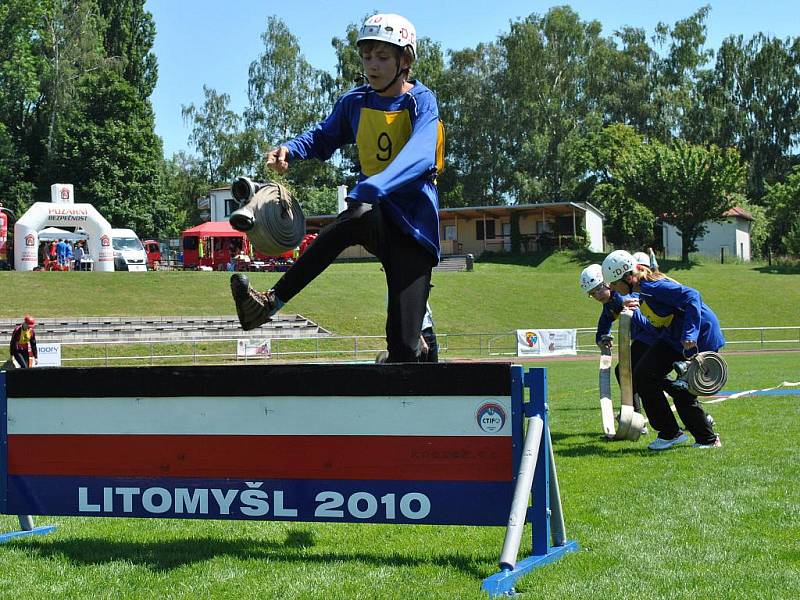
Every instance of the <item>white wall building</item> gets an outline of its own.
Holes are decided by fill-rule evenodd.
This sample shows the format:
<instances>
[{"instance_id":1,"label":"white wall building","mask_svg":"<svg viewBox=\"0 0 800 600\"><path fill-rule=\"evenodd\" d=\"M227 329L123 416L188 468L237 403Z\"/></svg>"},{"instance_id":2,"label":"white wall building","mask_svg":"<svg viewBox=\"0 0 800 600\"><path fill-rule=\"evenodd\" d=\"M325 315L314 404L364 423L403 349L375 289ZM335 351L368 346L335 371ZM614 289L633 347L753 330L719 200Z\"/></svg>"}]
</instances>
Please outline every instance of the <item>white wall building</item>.
<instances>
[{"instance_id":1,"label":"white wall building","mask_svg":"<svg viewBox=\"0 0 800 600\"><path fill-rule=\"evenodd\" d=\"M201 219L214 222L223 221L227 221L229 216L233 212L239 207L239 203L233 198L230 187L219 188L211 189L208 195L198 199L197 203Z\"/></svg>"},{"instance_id":2,"label":"white wall building","mask_svg":"<svg viewBox=\"0 0 800 600\"><path fill-rule=\"evenodd\" d=\"M696 241L698 253L717 258L736 258L743 261L751 261L750 234L750 229L753 218L748 212L739 207L734 207L724 214L725 220L719 223L711 222L706 222L707 233ZM663 224L662 237L665 257L681 259L682 239L674 225Z\"/></svg>"}]
</instances>

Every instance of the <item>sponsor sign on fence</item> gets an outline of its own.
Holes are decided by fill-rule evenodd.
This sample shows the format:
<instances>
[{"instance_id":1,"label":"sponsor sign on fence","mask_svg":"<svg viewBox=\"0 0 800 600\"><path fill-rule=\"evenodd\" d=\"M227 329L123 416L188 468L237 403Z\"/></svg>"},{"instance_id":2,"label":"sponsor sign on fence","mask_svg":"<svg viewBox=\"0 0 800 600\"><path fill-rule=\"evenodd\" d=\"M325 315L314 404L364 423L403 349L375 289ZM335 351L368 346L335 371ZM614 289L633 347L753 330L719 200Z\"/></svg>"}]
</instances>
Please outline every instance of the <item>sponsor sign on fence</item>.
<instances>
[{"instance_id":1,"label":"sponsor sign on fence","mask_svg":"<svg viewBox=\"0 0 800 600\"><path fill-rule=\"evenodd\" d=\"M38 363L37 367L61 367L61 343L37 343Z\"/></svg>"},{"instance_id":2,"label":"sponsor sign on fence","mask_svg":"<svg viewBox=\"0 0 800 600\"><path fill-rule=\"evenodd\" d=\"M517 356L546 356L577 355L576 341L577 337L576 329L517 329Z\"/></svg>"},{"instance_id":3,"label":"sponsor sign on fence","mask_svg":"<svg viewBox=\"0 0 800 600\"><path fill-rule=\"evenodd\" d=\"M237 358L257 357L264 358L270 358L271 354L271 340L269 339L262 342L246 339L239 339L237 342Z\"/></svg>"}]
</instances>

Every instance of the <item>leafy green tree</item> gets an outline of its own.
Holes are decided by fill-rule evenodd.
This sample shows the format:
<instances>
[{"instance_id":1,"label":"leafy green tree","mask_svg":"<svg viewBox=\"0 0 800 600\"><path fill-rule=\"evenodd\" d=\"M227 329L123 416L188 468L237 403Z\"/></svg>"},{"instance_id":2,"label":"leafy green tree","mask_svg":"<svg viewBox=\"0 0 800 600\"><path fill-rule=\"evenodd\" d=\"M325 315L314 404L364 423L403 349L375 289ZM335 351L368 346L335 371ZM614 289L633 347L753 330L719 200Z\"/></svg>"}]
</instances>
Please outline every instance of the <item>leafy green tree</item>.
<instances>
[{"instance_id":1,"label":"leafy green tree","mask_svg":"<svg viewBox=\"0 0 800 600\"><path fill-rule=\"evenodd\" d=\"M143 100L136 89L111 70L84 78L80 90L83 120L71 122L66 129L55 172L60 180L73 182L82 201L91 203L115 226L131 227L141 235L152 236L169 229L175 215L173 206L165 195L162 177L162 149L160 139L154 134L154 117L149 103Z\"/></svg>"},{"instance_id":2,"label":"leafy green tree","mask_svg":"<svg viewBox=\"0 0 800 600\"><path fill-rule=\"evenodd\" d=\"M789 253L800 257L800 164L791 170L783 183L767 184L763 201L765 205L770 226L770 236L769 243L771 248L780 253Z\"/></svg>"},{"instance_id":3,"label":"leafy green tree","mask_svg":"<svg viewBox=\"0 0 800 600\"><path fill-rule=\"evenodd\" d=\"M480 44L475 48L451 52L449 65L436 90L439 99L440 113L445 125L446 137L446 169L440 179L440 204L444 207L503 204L511 186L508 171L512 161L508 153L508 126L503 107L504 101L499 81L503 66L502 48L494 44Z\"/></svg>"},{"instance_id":4,"label":"leafy green tree","mask_svg":"<svg viewBox=\"0 0 800 600\"><path fill-rule=\"evenodd\" d=\"M654 62L652 75L653 81L653 118L649 128L645 131L649 136L668 143L672 138L683 134L692 111L698 102L696 91L696 83L703 68L713 55L713 51L705 47L707 30L706 21L710 12L710 6L706 5L685 19L678 21L671 27L663 23L657 24L654 39L655 45L665 51L664 55L659 55Z\"/></svg>"},{"instance_id":5,"label":"leafy green tree","mask_svg":"<svg viewBox=\"0 0 800 600\"><path fill-rule=\"evenodd\" d=\"M152 14L144 9L145 0L97 0L104 23L102 28L103 44L107 58L115 63L124 79L137 89L142 98L150 98L157 81L157 60L152 51L156 30Z\"/></svg>"},{"instance_id":6,"label":"leafy green tree","mask_svg":"<svg viewBox=\"0 0 800 600\"><path fill-rule=\"evenodd\" d=\"M572 159L576 145L583 136L602 126L602 116L593 99L585 91L590 79L589 64L591 56L597 51L605 51L608 43L601 35L601 25L598 21L583 22L569 6L549 9L545 16L532 15L522 20L512 22L510 32L500 36L499 42L504 51L505 66L502 78L503 117L509 120L508 146L513 149L515 159L508 180L513 195L521 199L560 199L571 194L580 176Z\"/></svg>"},{"instance_id":7,"label":"leafy green tree","mask_svg":"<svg viewBox=\"0 0 800 600\"><path fill-rule=\"evenodd\" d=\"M578 147L577 166L588 175L585 186L587 190L588 201L599 208L604 214L604 231L606 239L617 247L638 248L653 245L653 230L656 218L652 210L627 194L624 184L614 176L620 167L626 160L634 160L642 152L643 138L629 125L615 124L587 136Z\"/></svg>"},{"instance_id":8,"label":"leafy green tree","mask_svg":"<svg viewBox=\"0 0 800 600\"><path fill-rule=\"evenodd\" d=\"M165 160L162 167L162 178L168 203L174 209L174 220L164 233L171 236L175 236L181 231L200 222L197 199L207 194L209 189L209 185L202 162L197 158L182 151L173 155L169 160Z\"/></svg>"},{"instance_id":9,"label":"leafy green tree","mask_svg":"<svg viewBox=\"0 0 800 600\"><path fill-rule=\"evenodd\" d=\"M210 187L228 183L242 170L243 164L247 162L243 155L248 149L242 147L242 135L239 129L241 117L229 108L230 98L229 94L219 94L213 89L203 86L205 101L199 109L192 104L182 107L183 120L193 127L188 141L199 153L205 179Z\"/></svg>"},{"instance_id":10,"label":"leafy green tree","mask_svg":"<svg viewBox=\"0 0 800 600\"><path fill-rule=\"evenodd\" d=\"M619 165L614 175L622 184L627 195L653 211L663 222L675 225L682 238L682 261L687 262L690 252L696 251L696 240L707 232L706 221L721 222L726 211L732 208L744 189L746 168L735 149L721 149L715 146L707 148L678 140L669 146L655 141L641 146L640 150L626 155Z\"/></svg>"},{"instance_id":11,"label":"leafy green tree","mask_svg":"<svg viewBox=\"0 0 800 600\"><path fill-rule=\"evenodd\" d=\"M760 33L745 41L741 35L725 38L718 52L715 66L702 77L698 84L700 99L688 138L698 142L714 143L721 146L736 146L749 164L748 188L751 195L758 200L764 193L766 184L782 180L792 163L792 155L800 138L800 38L781 40Z\"/></svg>"}]
</instances>

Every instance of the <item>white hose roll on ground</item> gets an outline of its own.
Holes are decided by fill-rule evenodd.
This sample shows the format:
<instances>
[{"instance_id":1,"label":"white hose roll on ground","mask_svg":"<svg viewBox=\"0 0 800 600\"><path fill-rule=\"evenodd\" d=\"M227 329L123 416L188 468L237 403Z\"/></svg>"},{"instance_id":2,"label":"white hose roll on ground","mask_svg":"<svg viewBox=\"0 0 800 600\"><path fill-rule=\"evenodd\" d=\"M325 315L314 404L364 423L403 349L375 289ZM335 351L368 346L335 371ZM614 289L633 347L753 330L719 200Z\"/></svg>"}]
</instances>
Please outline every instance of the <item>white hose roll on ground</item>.
<instances>
[{"instance_id":1,"label":"white hose roll on ground","mask_svg":"<svg viewBox=\"0 0 800 600\"><path fill-rule=\"evenodd\" d=\"M255 222L253 228L247 232L248 237L259 252L269 256L275 256L296 248L301 242L306 232L305 218L299 202L280 184L271 182L260 189L250 200L246 206L252 212Z\"/></svg>"}]
</instances>

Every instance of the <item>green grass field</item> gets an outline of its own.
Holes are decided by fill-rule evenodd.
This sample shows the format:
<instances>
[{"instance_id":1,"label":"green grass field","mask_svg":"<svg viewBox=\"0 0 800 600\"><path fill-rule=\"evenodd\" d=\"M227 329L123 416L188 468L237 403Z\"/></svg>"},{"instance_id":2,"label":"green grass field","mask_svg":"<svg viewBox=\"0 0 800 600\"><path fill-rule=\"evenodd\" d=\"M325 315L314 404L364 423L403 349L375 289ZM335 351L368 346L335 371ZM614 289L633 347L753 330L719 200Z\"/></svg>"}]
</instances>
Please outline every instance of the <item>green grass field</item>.
<instances>
[{"instance_id":1,"label":"green grass field","mask_svg":"<svg viewBox=\"0 0 800 600\"><path fill-rule=\"evenodd\" d=\"M601 435L595 360L548 362L550 417L568 536L578 541L582 550L520 580L516 589L531 598L625 598L638 599L729 598L797 599L800 589L800 395L740 398L709 406L724 444L720 450L695 450L686 446L655 454L645 449L653 434L637 442L606 442ZM39 517L36 524L58 524L55 534L0 544L0 598L481 598L480 580L496 570L504 528L71 518ZM581 294L575 281L584 262L566 253L531 264L478 264L474 273L436 273L432 301L439 331L499 331L523 327L586 327L595 325L599 306ZM0 273L0 284L5 300L0 314L10 318L29 310L38 316L124 314L232 314L225 274L191 273L106 274ZM725 326L799 325L800 276L795 272L777 272L762 266L704 264L669 272L680 281L699 287ZM380 272L374 264L335 265L288 307L341 334L380 334L386 296ZM800 381L798 352L729 354L729 391L768 387L784 381ZM1 516L0 532L18 528L15 517ZM260 275L256 281L265 286L277 276Z\"/></svg>"}]
</instances>

